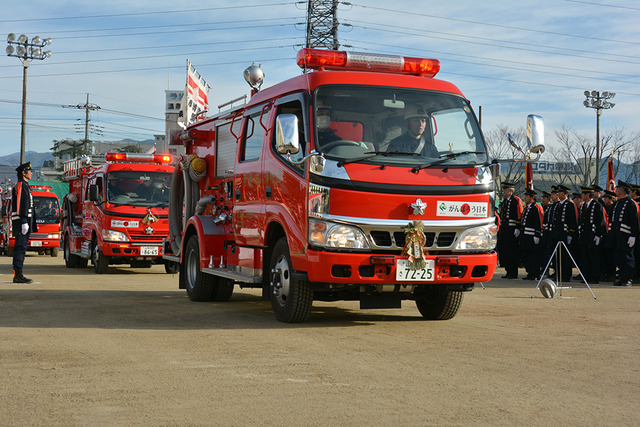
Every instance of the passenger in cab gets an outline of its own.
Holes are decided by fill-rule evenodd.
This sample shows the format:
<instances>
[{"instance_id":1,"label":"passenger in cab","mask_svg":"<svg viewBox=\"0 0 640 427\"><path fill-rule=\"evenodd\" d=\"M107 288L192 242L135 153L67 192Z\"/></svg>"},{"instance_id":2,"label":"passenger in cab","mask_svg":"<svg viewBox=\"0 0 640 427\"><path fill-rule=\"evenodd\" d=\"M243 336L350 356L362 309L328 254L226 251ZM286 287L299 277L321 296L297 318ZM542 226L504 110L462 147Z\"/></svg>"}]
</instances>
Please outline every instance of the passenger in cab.
<instances>
[{"instance_id":1,"label":"passenger in cab","mask_svg":"<svg viewBox=\"0 0 640 427\"><path fill-rule=\"evenodd\" d=\"M429 125L429 116L425 108L419 104L411 104L406 107L404 118L407 128L406 132L391 141L387 149L388 152L397 152L416 153L426 157L439 158L439 153L431 139L431 133Z\"/></svg>"}]
</instances>

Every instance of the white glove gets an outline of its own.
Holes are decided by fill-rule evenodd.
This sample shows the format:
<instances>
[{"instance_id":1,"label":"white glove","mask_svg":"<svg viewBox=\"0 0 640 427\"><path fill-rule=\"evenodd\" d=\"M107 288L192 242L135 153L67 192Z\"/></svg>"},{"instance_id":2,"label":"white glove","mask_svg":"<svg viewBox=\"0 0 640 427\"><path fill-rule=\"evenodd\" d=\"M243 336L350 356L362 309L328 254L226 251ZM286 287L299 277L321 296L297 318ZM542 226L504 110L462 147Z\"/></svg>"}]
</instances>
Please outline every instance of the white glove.
<instances>
[{"instance_id":1,"label":"white glove","mask_svg":"<svg viewBox=\"0 0 640 427\"><path fill-rule=\"evenodd\" d=\"M534 244L537 244L535 245L539 244L540 240L540 238L536 236L533 237Z\"/></svg>"},{"instance_id":2,"label":"white glove","mask_svg":"<svg viewBox=\"0 0 640 427\"><path fill-rule=\"evenodd\" d=\"M628 240L628 245L629 247L633 247L635 244L636 238L634 236L630 236Z\"/></svg>"},{"instance_id":3,"label":"white glove","mask_svg":"<svg viewBox=\"0 0 640 427\"><path fill-rule=\"evenodd\" d=\"M514 237L518 238L520 234L520 230L519 229L515 229L514 232Z\"/></svg>"},{"instance_id":4,"label":"white glove","mask_svg":"<svg viewBox=\"0 0 640 427\"><path fill-rule=\"evenodd\" d=\"M572 240L572 236L567 236L567 244L568 244L570 245Z\"/></svg>"},{"instance_id":5,"label":"white glove","mask_svg":"<svg viewBox=\"0 0 640 427\"><path fill-rule=\"evenodd\" d=\"M21 225L21 231L23 235L26 235L28 233L29 229L29 225L26 223L25 223Z\"/></svg>"},{"instance_id":6,"label":"white glove","mask_svg":"<svg viewBox=\"0 0 640 427\"><path fill-rule=\"evenodd\" d=\"M594 242L597 247L600 243L601 239L599 236L595 236L594 238Z\"/></svg>"}]
</instances>

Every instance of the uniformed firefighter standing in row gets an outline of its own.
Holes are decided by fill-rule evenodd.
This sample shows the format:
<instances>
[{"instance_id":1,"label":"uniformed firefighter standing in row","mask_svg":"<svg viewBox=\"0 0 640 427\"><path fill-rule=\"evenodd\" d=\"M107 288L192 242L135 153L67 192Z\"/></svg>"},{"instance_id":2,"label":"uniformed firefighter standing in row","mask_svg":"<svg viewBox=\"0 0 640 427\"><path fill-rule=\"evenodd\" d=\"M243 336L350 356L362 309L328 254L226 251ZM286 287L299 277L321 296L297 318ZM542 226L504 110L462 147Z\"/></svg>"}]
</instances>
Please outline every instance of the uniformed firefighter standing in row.
<instances>
[{"instance_id":1,"label":"uniformed firefighter standing in row","mask_svg":"<svg viewBox=\"0 0 640 427\"><path fill-rule=\"evenodd\" d=\"M504 199L501 205L500 212L500 227L498 233L498 252L500 265L506 270L506 274L501 278L516 279L518 275L519 254L518 251L518 238L520 231L518 228L518 223L521 217L523 209L522 200L518 197L514 195L514 184L506 182L502 184Z\"/></svg>"},{"instance_id":2,"label":"uniformed firefighter standing in row","mask_svg":"<svg viewBox=\"0 0 640 427\"><path fill-rule=\"evenodd\" d=\"M12 190L11 211L12 229L15 240L15 244L13 258L13 266L14 274L13 283L31 283L32 279L26 278L23 274L23 266L29 239L30 233L37 231L36 218L36 214L34 208L33 199L28 182L32 176L32 169L29 161L16 168L18 181Z\"/></svg>"},{"instance_id":3,"label":"uniformed firefighter standing in row","mask_svg":"<svg viewBox=\"0 0 640 427\"><path fill-rule=\"evenodd\" d=\"M618 199L614 206L611 221L611 230L613 241L613 245L619 271L619 279L613 284L617 286L631 286L635 268L634 247L637 243L636 241L640 235L639 210L638 204L631 199L630 194L631 188L629 184L619 181L616 190Z\"/></svg>"},{"instance_id":4,"label":"uniformed firefighter standing in row","mask_svg":"<svg viewBox=\"0 0 640 427\"><path fill-rule=\"evenodd\" d=\"M640 279L640 244L634 245L634 250L635 270L633 278L633 282L637 284ZM640 206L640 185L630 185L630 197Z\"/></svg>"},{"instance_id":5,"label":"uniformed firefighter standing in row","mask_svg":"<svg viewBox=\"0 0 640 427\"><path fill-rule=\"evenodd\" d=\"M606 213L602 204L593 198L594 190L592 187L581 187L582 203L579 218L579 236L578 245L579 261L578 265L582 274L588 283L593 284L599 283L601 272L602 249L603 237L606 234L608 226L608 221Z\"/></svg>"},{"instance_id":6,"label":"uniformed firefighter standing in row","mask_svg":"<svg viewBox=\"0 0 640 427\"><path fill-rule=\"evenodd\" d=\"M602 251L602 261L601 280L606 281L615 281L616 265L616 261L614 247L614 241L612 233L610 232L611 228L611 223L613 216L613 212L614 204L617 200L616 193L605 189L602 197L605 211L609 220L608 227L608 232L604 235L602 245L601 243Z\"/></svg>"},{"instance_id":7,"label":"uniformed firefighter standing in row","mask_svg":"<svg viewBox=\"0 0 640 427\"><path fill-rule=\"evenodd\" d=\"M539 279L541 271L541 257L544 252L542 249L543 217L544 213L542 207L536 203L536 197L537 193L531 189L525 189L525 194L524 198L526 206L523 211L519 227L519 243L520 255L527 274L522 280L535 280Z\"/></svg>"},{"instance_id":8,"label":"uniformed firefighter standing in row","mask_svg":"<svg viewBox=\"0 0 640 427\"><path fill-rule=\"evenodd\" d=\"M552 247L555 249L559 242L565 243L559 246L556 255L555 263L556 269L556 281L559 277L564 282L569 282L571 279L573 262L569 253L576 253L575 249L576 241L578 234L578 212L575 204L567 198L570 192L569 188L563 185L557 185L559 200L553 212L553 217L551 225L551 233Z\"/></svg>"}]
</instances>

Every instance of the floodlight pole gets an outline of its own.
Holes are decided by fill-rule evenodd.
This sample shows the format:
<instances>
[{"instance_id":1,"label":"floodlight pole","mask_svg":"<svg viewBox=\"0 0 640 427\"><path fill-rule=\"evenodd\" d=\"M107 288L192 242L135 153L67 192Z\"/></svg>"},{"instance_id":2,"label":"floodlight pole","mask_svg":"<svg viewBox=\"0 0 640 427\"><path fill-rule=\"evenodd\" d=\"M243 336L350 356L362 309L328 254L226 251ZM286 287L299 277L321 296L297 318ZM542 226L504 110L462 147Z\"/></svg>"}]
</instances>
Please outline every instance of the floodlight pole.
<instances>
[{"instance_id":1,"label":"floodlight pole","mask_svg":"<svg viewBox=\"0 0 640 427\"><path fill-rule=\"evenodd\" d=\"M600 171L600 118L603 109L608 109L613 108L615 104L607 101L615 96L615 93L606 91L602 93L598 91L588 91L588 90L583 92L586 98L582 105L588 108L592 108L596 110L596 117L597 121L596 126L596 165L595 184L599 185Z\"/></svg>"},{"instance_id":2,"label":"floodlight pole","mask_svg":"<svg viewBox=\"0 0 640 427\"><path fill-rule=\"evenodd\" d=\"M7 55L17 57L22 61L23 67L23 80L22 103L21 130L21 141L20 164L25 163L26 114L27 84L27 71L31 60L36 59L42 60L51 56L51 50L43 51L42 48L52 42L51 38L43 39L36 35L30 42L26 35L22 34L16 39L15 33L10 33L7 37L7 44L6 51Z\"/></svg>"}]
</instances>

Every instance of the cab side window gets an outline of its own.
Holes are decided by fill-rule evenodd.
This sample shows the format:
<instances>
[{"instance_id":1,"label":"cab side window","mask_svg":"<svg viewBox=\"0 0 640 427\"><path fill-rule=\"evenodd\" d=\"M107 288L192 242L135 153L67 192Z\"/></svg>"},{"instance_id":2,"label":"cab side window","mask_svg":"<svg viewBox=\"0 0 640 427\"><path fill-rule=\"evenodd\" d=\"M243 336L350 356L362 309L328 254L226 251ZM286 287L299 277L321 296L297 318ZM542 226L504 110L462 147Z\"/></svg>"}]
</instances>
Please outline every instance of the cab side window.
<instances>
[{"instance_id":1,"label":"cab side window","mask_svg":"<svg viewBox=\"0 0 640 427\"><path fill-rule=\"evenodd\" d=\"M245 121L245 126L243 135L241 156L240 161L245 162L259 160L261 152L263 139L265 134L265 130L260 123L261 114L264 114L263 118L263 123L266 118L269 109L265 109L264 113L260 111L252 114L247 117Z\"/></svg>"},{"instance_id":2,"label":"cab side window","mask_svg":"<svg viewBox=\"0 0 640 427\"><path fill-rule=\"evenodd\" d=\"M295 100L290 102L279 105L277 111L277 115L284 114L293 114L297 116L298 120L298 131L300 147L300 151L296 154L290 156L292 161L299 161L305 156L306 150L306 142L304 130L305 129L302 110L302 105L300 101ZM304 164L296 165L291 164L291 166L302 172L304 169ZM284 161L288 163L287 156L278 154ZM272 143L275 151L275 139Z\"/></svg>"}]
</instances>

